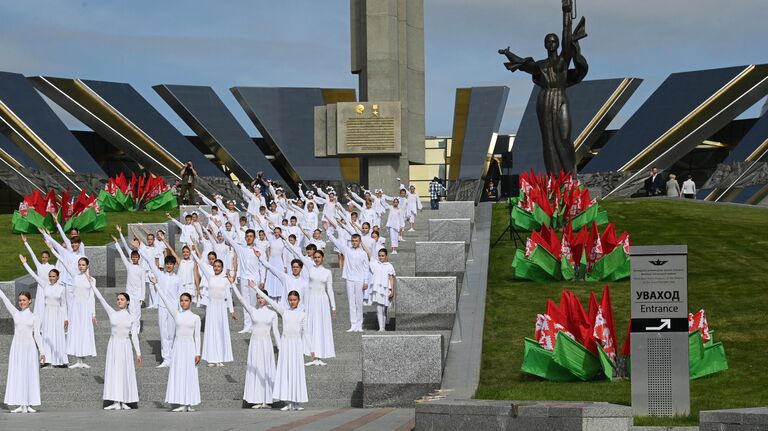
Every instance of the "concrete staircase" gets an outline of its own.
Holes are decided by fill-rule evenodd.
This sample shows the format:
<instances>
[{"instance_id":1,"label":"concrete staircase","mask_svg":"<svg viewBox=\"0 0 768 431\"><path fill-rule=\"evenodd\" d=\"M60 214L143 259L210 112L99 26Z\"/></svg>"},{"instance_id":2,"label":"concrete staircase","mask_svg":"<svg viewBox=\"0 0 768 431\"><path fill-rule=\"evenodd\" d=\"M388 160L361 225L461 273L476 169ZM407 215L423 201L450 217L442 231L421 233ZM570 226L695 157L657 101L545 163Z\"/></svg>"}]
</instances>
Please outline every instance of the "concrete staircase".
<instances>
[{"instance_id":1,"label":"concrete staircase","mask_svg":"<svg viewBox=\"0 0 768 431\"><path fill-rule=\"evenodd\" d=\"M360 343L361 333L345 333L349 326L349 314L346 290L332 245L326 249L326 266L332 268L337 315L333 323L334 340L337 357L325 361L329 365L322 367L306 367L309 400L308 407L323 408L362 407L362 372ZM96 330L97 357L86 359L92 369L70 369L48 368L40 370L43 407L47 409L66 408L97 408L103 406L102 399L105 353L109 335L109 324L105 311L97 304L97 318L99 322ZM222 368L209 368L202 362L199 372L202 401L201 408L235 408L243 406L242 400L248 345L250 334L237 334L242 327L242 309L235 300L239 321L230 321L234 362L228 363ZM157 322L157 311L144 308L142 312L142 331L140 335L143 364L137 370L140 400L139 407L166 408L164 401L168 369L155 369L160 362L160 340ZM427 241L427 223L429 209L420 214L420 231L405 234L406 241L400 243L398 254L389 258L400 275L415 275L415 241ZM12 323L3 310L0 328L0 394L4 394L7 369L7 360L13 332ZM116 286L99 287L110 302L115 294L123 290L126 276L122 261L116 261ZM373 308L365 310L365 332L378 329ZM205 308L193 308L204 320Z\"/></svg>"}]
</instances>

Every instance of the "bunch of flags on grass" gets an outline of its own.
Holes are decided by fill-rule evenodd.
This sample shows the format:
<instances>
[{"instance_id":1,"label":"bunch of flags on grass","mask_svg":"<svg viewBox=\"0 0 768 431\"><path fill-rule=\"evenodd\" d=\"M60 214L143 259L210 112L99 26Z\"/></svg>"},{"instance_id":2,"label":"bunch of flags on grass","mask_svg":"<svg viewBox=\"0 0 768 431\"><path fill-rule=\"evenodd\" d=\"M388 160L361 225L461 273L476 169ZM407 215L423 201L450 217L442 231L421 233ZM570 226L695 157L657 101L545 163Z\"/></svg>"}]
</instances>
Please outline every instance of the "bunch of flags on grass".
<instances>
[{"instance_id":1,"label":"bunch of flags on grass","mask_svg":"<svg viewBox=\"0 0 768 431\"><path fill-rule=\"evenodd\" d=\"M616 281L629 277L630 271L629 255L630 241L627 231L617 236L614 224L608 224L601 235L597 223L593 221L590 226L585 226L576 232L569 221L559 238L554 229L543 225L539 231L532 231L526 243L525 250L517 249L512 265L517 278L541 282L582 279L589 281Z\"/></svg>"},{"instance_id":2,"label":"bunch of flags on grass","mask_svg":"<svg viewBox=\"0 0 768 431\"><path fill-rule=\"evenodd\" d=\"M521 173L519 183L520 189L518 197L510 199L510 203L513 207L511 221L518 230L529 231L537 230L544 226L558 230L568 225L577 230L593 223L603 225L608 223L607 213L600 208L596 200L590 197L589 190L578 181L572 173L565 173L561 171L557 176L549 175L535 174L531 171Z\"/></svg>"},{"instance_id":3,"label":"bunch of flags on grass","mask_svg":"<svg viewBox=\"0 0 768 431\"><path fill-rule=\"evenodd\" d=\"M107 224L106 214L100 208L99 203L94 195L90 195L82 190L74 200L70 195L70 189L59 195L53 190L49 190L45 196L39 190L35 190L31 195L26 195L13 215L11 221L13 233L35 233L41 228L51 231L56 229L56 219L67 230L75 227L81 232L88 232L103 229Z\"/></svg>"},{"instance_id":4,"label":"bunch of flags on grass","mask_svg":"<svg viewBox=\"0 0 768 431\"><path fill-rule=\"evenodd\" d=\"M591 292L586 312L578 298L569 290L563 290L559 305L554 303L551 299L547 301L545 314L537 315L534 338L525 338L522 371L550 381L586 381L604 377L612 381L616 376L615 369L620 356L630 359L630 329L620 353L617 348L615 326L610 296L610 287L606 285L599 303L594 292ZM722 342L715 343L707 323L704 309L695 314L689 314L689 372L691 381L729 368Z\"/></svg>"},{"instance_id":5,"label":"bunch of flags on grass","mask_svg":"<svg viewBox=\"0 0 768 431\"><path fill-rule=\"evenodd\" d=\"M150 211L157 210L169 210L177 207L177 200L163 178L152 174L138 177L132 172L130 183L121 172L117 177L110 178L104 189L99 194L98 199L101 206L105 211L111 212L134 211L143 208Z\"/></svg>"},{"instance_id":6,"label":"bunch of flags on grass","mask_svg":"<svg viewBox=\"0 0 768 431\"><path fill-rule=\"evenodd\" d=\"M609 379L613 379L617 356L614 319L610 296L610 287L606 285L599 303L593 291L590 295L587 312L575 294L568 290L563 290L559 305L554 303L551 299L547 301L545 314L537 315L534 339L525 338L522 371L552 381L587 381L603 375Z\"/></svg>"}]
</instances>

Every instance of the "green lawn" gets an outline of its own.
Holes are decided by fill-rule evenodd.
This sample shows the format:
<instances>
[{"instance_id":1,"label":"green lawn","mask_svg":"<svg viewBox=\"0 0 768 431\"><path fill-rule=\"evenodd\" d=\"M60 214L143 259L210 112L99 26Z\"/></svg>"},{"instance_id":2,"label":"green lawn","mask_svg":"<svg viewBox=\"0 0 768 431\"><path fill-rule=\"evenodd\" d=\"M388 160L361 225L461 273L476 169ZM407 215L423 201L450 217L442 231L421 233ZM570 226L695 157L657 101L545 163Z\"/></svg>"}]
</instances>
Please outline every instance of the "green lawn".
<instances>
[{"instance_id":1,"label":"green lawn","mask_svg":"<svg viewBox=\"0 0 768 431\"><path fill-rule=\"evenodd\" d=\"M699 410L747 407L765 405L768 400L768 363L765 359L768 343L763 316L768 308L768 276L768 209L713 205L682 201L619 200L602 202L618 232L627 230L634 245L687 244L689 253L689 311L706 310L710 328L716 331L715 339L724 343L730 370L691 382L692 415L686 418L668 419L636 418L636 425L676 425L697 423ZM590 289L595 291L599 298L603 284L585 282L541 284L513 279L511 264L515 251L514 244L506 238L491 249L490 255L481 376L476 399L534 399L604 401L630 405L630 385L628 381L615 382L553 383L520 372L524 337L533 337L536 313L543 313L547 297L559 302L561 289L572 289L586 305ZM629 316L629 281L612 284L611 293L619 341L623 343ZM507 204L497 204L493 212L492 242L504 230L508 219Z\"/></svg>"},{"instance_id":2,"label":"green lawn","mask_svg":"<svg viewBox=\"0 0 768 431\"><path fill-rule=\"evenodd\" d=\"M25 274L25 270L21 265L17 257L19 253L27 254L22 242L20 236L11 232L11 214L0 214L0 255L5 256L0 262L0 280L10 280ZM125 233L127 224L140 222L149 223L167 221L165 211L146 212L131 212L107 213L109 226L102 231L83 233L81 237L86 245L103 245L112 241L111 235L117 235L114 225L120 224ZM41 235L27 235L30 245L37 255L45 248ZM170 212L174 216L178 215L178 209L174 209ZM59 238L58 233L52 233L55 238Z\"/></svg>"}]
</instances>

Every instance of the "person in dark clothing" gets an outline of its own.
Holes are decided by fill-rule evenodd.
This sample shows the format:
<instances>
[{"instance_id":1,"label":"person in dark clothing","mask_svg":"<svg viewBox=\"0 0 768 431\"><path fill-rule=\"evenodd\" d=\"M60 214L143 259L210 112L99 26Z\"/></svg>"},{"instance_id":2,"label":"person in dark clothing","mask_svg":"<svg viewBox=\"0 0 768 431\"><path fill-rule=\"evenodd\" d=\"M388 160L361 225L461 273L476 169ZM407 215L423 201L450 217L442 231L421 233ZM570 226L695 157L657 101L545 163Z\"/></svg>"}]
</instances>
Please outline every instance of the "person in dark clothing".
<instances>
[{"instance_id":1,"label":"person in dark clothing","mask_svg":"<svg viewBox=\"0 0 768 431\"><path fill-rule=\"evenodd\" d=\"M665 192L666 189L664 181L658 173L657 167L653 167L649 173L649 177L645 180L644 185L644 189L648 197L649 196L658 196Z\"/></svg>"},{"instance_id":2,"label":"person in dark clothing","mask_svg":"<svg viewBox=\"0 0 768 431\"><path fill-rule=\"evenodd\" d=\"M198 175L191 160L189 160L180 171L180 174L182 183L179 198L182 202L192 205L196 204L195 179ZM188 198L184 196L188 194Z\"/></svg>"}]
</instances>

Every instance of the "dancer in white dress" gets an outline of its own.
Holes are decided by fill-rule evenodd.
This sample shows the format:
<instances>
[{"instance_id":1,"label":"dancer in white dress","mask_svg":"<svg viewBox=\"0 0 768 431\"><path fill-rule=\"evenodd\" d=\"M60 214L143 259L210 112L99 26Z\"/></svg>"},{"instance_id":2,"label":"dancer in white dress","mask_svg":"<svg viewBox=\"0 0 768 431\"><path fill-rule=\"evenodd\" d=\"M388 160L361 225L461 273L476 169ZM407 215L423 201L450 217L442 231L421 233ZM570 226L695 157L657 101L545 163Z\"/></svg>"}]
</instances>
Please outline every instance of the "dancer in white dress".
<instances>
[{"instance_id":1,"label":"dancer in white dress","mask_svg":"<svg viewBox=\"0 0 768 431\"><path fill-rule=\"evenodd\" d=\"M403 210L400 208L399 203L400 203L398 198L394 198L391 205L388 208L388 214L386 226L389 229L392 252L391 254L397 254L397 249L400 236L400 233L404 226Z\"/></svg>"},{"instance_id":2,"label":"dancer in white dress","mask_svg":"<svg viewBox=\"0 0 768 431\"><path fill-rule=\"evenodd\" d=\"M37 406L41 404L40 397L39 363L45 362L45 358L40 349L42 342L40 331L40 321L29 308L31 301L31 295L27 292L21 292L18 297L19 311L15 307L2 290L0 290L0 299L13 319L14 323L14 334L9 354L5 396L4 403L9 406L14 405L20 406L10 412L15 413L32 413L37 412L30 406Z\"/></svg>"},{"instance_id":3,"label":"dancer in white dress","mask_svg":"<svg viewBox=\"0 0 768 431\"><path fill-rule=\"evenodd\" d=\"M95 280L88 274L89 266L89 260L85 257L80 257L77 261L77 268L74 272L68 265L64 265L64 269L69 272L72 282L67 300L68 315L67 354L77 357L77 362L68 368L91 368L88 364L84 363L84 358L97 356L95 344L94 326L96 322L95 311L95 300L92 288L95 284ZM56 250L58 244L54 243L52 251L58 259L59 256Z\"/></svg>"},{"instance_id":4,"label":"dancer in white dress","mask_svg":"<svg viewBox=\"0 0 768 431\"><path fill-rule=\"evenodd\" d=\"M161 301L158 305L158 322L161 340L161 353L163 361L157 368L166 368L170 366L172 356L174 336L177 324L171 312L176 310L177 304L171 303L172 310L167 306L165 302ZM160 271L154 264L150 264L150 269L154 278L156 286L152 289L153 293L162 292L168 297L177 298L182 292L181 281L177 274L173 273L176 263L176 259L172 256L166 256L164 260L164 271ZM149 263L151 258L142 250L138 250L142 258Z\"/></svg>"},{"instance_id":5,"label":"dancer in white dress","mask_svg":"<svg viewBox=\"0 0 768 431\"><path fill-rule=\"evenodd\" d=\"M117 311L111 307L97 288L93 286L93 293L107 313L111 328L111 333L107 348L105 366L103 397L104 401L114 402L103 410L131 410L129 403L135 403L139 400L132 346L135 351L135 358L136 366L140 366L142 361L135 321L136 317L129 312L130 295L124 292L118 293L116 301Z\"/></svg>"},{"instance_id":6,"label":"dancer in white dress","mask_svg":"<svg viewBox=\"0 0 768 431\"><path fill-rule=\"evenodd\" d=\"M27 272L38 282L37 300L40 304L36 303L34 313L41 322L42 343L41 350L47 361L44 366L65 366L69 363L66 351L66 336L65 332L68 323L67 296L66 287L59 282L60 275L57 269L52 267L44 279L33 272L29 266L25 257L21 255L20 259Z\"/></svg>"},{"instance_id":7,"label":"dancer in white dress","mask_svg":"<svg viewBox=\"0 0 768 431\"><path fill-rule=\"evenodd\" d=\"M382 248L375 252L367 250L371 256L370 265L371 272L367 288L364 295L365 305L375 305L377 314L378 328L378 332L384 332L387 321L387 310L395 293L395 281L396 273L392 264L388 262L388 254L386 248Z\"/></svg>"},{"instance_id":8,"label":"dancer in white dress","mask_svg":"<svg viewBox=\"0 0 768 431\"><path fill-rule=\"evenodd\" d=\"M324 266L324 252L316 249L312 254L312 258L301 256L302 260L306 263L304 272L308 274L308 282L306 291L304 295L304 304L307 315L307 332L311 347L314 354L311 361L305 364L323 366L327 364L320 359L335 358L335 349L332 326L332 319L336 319L336 312L335 295L333 289L332 271Z\"/></svg>"},{"instance_id":9,"label":"dancer in white dress","mask_svg":"<svg viewBox=\"0 0 768 431\"><path fill-rule=\"evenodd\" d=\"M225 362L232 362L233 358L228 317L228 310L233 320L237 320L230 291L229 281L223 270L224 263L220 259L216 259L213 264L213 271L207 265L201 262L196 253L192 254L208 283L208 303L206 308L205 331L205 336L203 340L202 359L206 361L209 367L223 367Z\"/></svg>"},{"instance_id":10,"label":"dancer in white dress","mask_svg":"<svg viewBox=\"0 0 768 431\"><path fill-rule=\"evenodd\" d=\"M197 367L201 360L201 341L200 337L201 319L191 311L192 301L192 296L185 292L180 294L178 304L162 290L153 283L153 288L157 290L158 295L175 322L175 337L173 341L173 350L168 379L165 402L178 407L171 410L175 412L192 412L196 410L192 407L201 403L198 371Z\"/></svg>"},{"instance_id":11,"label":"dancer in white dress","mask_svg":"<svg viewBox=\"0 0 768 431\"><path fill-rule=\"evenodd\" d=\"M31 247L28 243L25 235L20 235L25 247L29 253L35 266L37 277L43 280L47 280L50 270L55 268L54 264L49 263L50 257L50 252L46 250L41 252L39 262ZM35 307L35 312L37 312L37 304ZM43 283L46 285L48 283Z\"/></svg>"},{"instance_id":12,"label":"dancer in white dress","mask_svg":"<svg viewBox=\"0 0 768 431\"><path fill-rule=\"evenodd\" d=\"M272 236L269 240L269 248L267 252L269 263L274 267L280 269L284 274L286 265L283 259L283 252L285 247L282 236L282 229L279 227L275 227ZM265 283L265 288L270 294L272 298L285 306L287 303L286 288L283 284L282 280L270 271L266 276Z\"/></svg>"},{"instance_id":13,"label":"dancer in white dress","mask_svg":"<svg viewBox=\"0 0 768 431\"><path fill-rule=\"evenodd\" d=\"M304 355L313 355L306 332L306 313L299 308L300 297L297 291L288 292L289 309L285 309L259 289L255 289L257 295L265 300L283 318L283 331L280 343L280 352L278 358L273 395L273 400L280 400L288 403L280 410L304 410L299 404L308 402L305 371L303 360Z\"/></svg>"},{"instance_id":14,"label":"dancer in white dress","mask_svg":"<svg viewBox=\"0 0 768 431\"><path fill-rule=\"evenodd\" d=\"M419 196L416 192L415 186L412 183L407 190L402 182L400 185L401 193L405 190L406 202L406 213L405 211L406 220L410 226L409 232L415 231L415 224L418 211L422 210L422 204Z\"/></svg>"},{"instance_id":15,"label":"dancer in white dress","mask_svg":"<svg viewBox=\"0 0 768 431\"><path fill-rule=\"evenodd\" d=\"M133 317L136 326L135 331L138 334L141 328L141 306L145 299L144 278L145 271L141 264L141 259L138 251L129 247L122 233L120 226L116 226L125 251L120 246L116 247L127 272L125 292L133 299L129 303L129 311ZM117 245L117 241L113 235L113 239ZM127 253L131 258L126 257Z\"/></svg>"},{"instance_id":16,"label":"dancer in white dress","mask_svg":"<svg viewBox=\"0 0 768 431\"><path fill-rule=\"evenodd\" d=\"M270 332L274 337L277 348L280 349L280 334L278 329L277 314L266 306L266 301L259 296L256 308L243 301L243 297L235 286L234 278L230 279L232 290L247 312L251 317L252 322L247 361L245 383L243 399L255 409L269 408L273 400L273 391L276 369L274 352ZM256 286L255 282L251 281L252 286Z\"/></svg>"}]
</instances>

